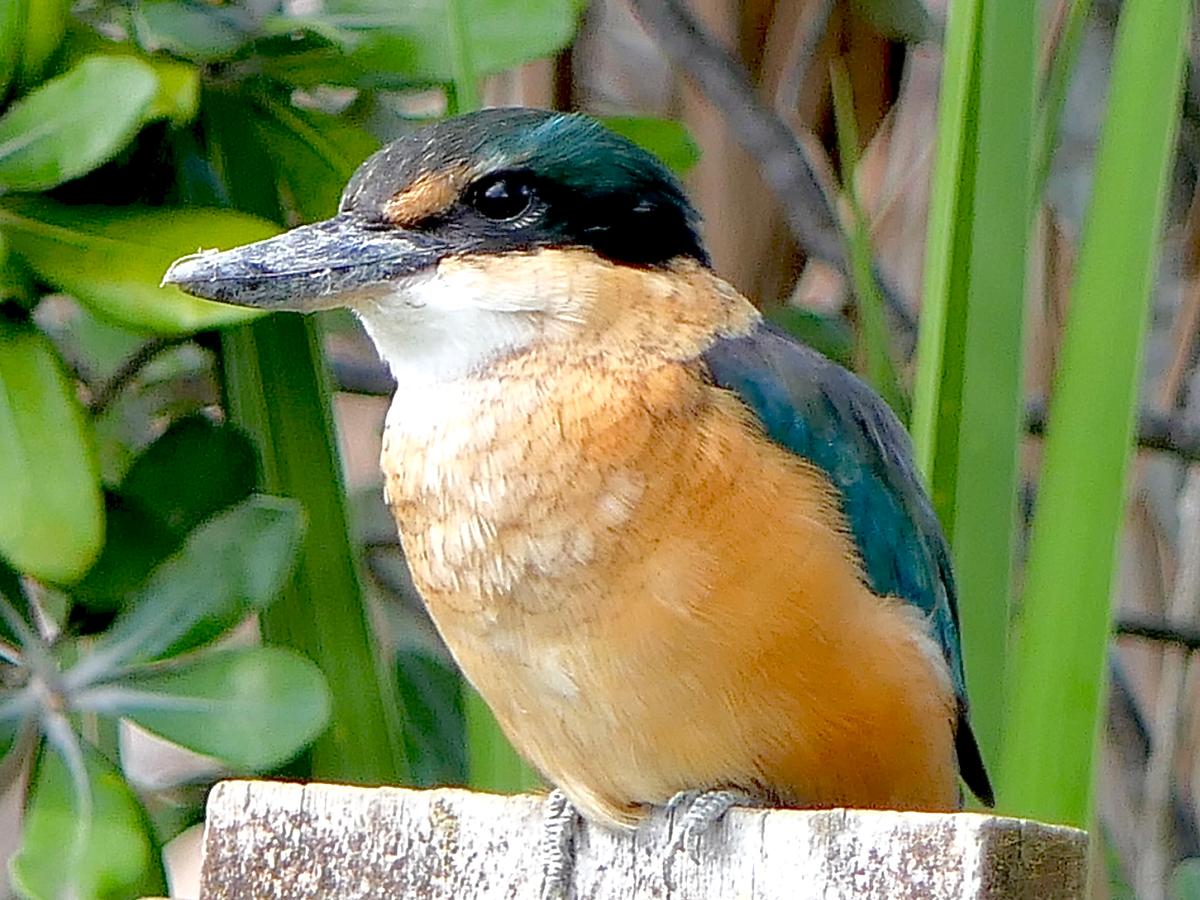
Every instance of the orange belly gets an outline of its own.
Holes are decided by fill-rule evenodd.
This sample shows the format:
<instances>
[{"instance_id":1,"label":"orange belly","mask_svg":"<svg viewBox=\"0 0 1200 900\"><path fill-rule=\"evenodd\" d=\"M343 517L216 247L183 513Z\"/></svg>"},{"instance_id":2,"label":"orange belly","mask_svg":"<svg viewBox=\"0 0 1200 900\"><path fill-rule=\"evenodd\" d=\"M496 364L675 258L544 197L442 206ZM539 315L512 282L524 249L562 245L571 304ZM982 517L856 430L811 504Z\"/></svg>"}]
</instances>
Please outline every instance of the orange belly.
<instances>
[{"instance_id":1,"label":"orange belly","mask_svg":"<svg viewBox=\"0 0 1200 900\"><path fill-rule=\"evenodd\" d=\"M954 701L946 667L917 610L901 602L875 596L865 587L843 517L823 473L765 440L732 396L702 383L685 365L664 365L630 378L619 372L557 373L550 393L524 360L489 380L456 386L438 415L449 421L420 436L390 427L383 452L388 489L412 573L447 644L518 750L592 818L627 826L683 789L731 787L786 805L951 809L959 803L953 742Z\"/></svg>"}]
</instances>

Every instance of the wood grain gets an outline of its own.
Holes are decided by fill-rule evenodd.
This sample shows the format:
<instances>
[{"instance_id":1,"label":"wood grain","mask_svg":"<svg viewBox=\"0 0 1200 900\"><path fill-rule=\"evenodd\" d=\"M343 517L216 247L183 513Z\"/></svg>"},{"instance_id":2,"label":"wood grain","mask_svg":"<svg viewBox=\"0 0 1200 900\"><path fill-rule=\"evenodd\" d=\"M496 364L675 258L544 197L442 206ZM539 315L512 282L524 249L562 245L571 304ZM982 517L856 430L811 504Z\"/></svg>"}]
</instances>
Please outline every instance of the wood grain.
<instances>
[{"instance_id":1,"label":"wood grain","mask_svg":"<svg viewBox=\"0 0 1200 900\"><path fill-rule=\"evenodd\" d=\"M592 900L736 898L751 900L985 900L1017 899L1074 900L1084 894L1086 833L1068 828L996 816L841 810L733 810L706 839L699 861L670 850L673 821L660 812L636 833L586 827L580 836L572 897ZM530 795L506 797L449 789L427 791L251 781L218 783L209 798L201 900L335 898L421 898L425 900L472 900L476 898L537 898L541 799Z\"/></svg>"}]
</instances>

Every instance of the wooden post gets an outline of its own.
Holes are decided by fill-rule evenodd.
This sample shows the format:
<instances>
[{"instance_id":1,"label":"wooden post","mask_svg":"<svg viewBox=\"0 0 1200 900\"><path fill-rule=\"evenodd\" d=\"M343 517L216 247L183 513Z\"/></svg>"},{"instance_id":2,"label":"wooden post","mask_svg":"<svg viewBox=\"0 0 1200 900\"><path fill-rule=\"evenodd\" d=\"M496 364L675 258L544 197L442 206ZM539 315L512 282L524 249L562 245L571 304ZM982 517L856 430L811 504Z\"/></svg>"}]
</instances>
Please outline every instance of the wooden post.
<instances>
[{"instance_id":1,"label":"wooden post","mask_svg":"<svg viewBox=\"0 0 1200 900\"><path fill-rule=\"evenodd\" d=\"M837 900L1009 900L1077 900L1084 892L1086 833L1074 829L996 816L841 810L734 810L705 838L699 860L670 850L673 821L661 813L635 833L618 833L587 825L578 840L573 897L606 900L653 898L660 900ZM473 900L477 898L537 898L541 880L539 857L541 799L530 795L507 797L450 789L424 791L256 781L230 781L217 784L209 798L201 900L324 898L420 898L424 900Z\"/></svg>"}]
</instances>

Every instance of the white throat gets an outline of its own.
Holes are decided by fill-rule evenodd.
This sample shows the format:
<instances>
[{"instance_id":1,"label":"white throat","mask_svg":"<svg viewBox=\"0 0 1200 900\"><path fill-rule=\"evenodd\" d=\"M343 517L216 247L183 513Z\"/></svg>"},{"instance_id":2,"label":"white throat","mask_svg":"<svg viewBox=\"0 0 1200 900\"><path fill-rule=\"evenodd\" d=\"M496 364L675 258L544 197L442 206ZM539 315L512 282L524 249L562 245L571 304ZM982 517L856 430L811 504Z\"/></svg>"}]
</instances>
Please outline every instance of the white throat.
<instances>
[{"instance_id":1,"label":"white throat","mask_svg":"<svg viewBox=\"0 0 1200 900\"><path fill-rule=\"evenodd\" d=\"M530 345L545 331L545 310L533 291L512 279L499 284L474 267L440 267L437 271L366 291L352 305L380 354L401 387L453 381L483 367L492 360Z\"/></svg>"}]
</instances>

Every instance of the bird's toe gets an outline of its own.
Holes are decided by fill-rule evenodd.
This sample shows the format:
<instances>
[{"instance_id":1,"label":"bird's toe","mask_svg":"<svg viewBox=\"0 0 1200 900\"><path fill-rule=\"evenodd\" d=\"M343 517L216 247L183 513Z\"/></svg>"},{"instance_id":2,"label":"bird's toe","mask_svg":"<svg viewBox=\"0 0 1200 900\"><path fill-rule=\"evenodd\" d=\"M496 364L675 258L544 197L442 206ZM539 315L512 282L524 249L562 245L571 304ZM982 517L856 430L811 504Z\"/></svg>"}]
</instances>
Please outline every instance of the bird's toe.
<instances>
[{"instance_id":1,"label":"bird's toe","mask_svg":"<svg viewBox=\"0 0 1200 900\"><path fill-rule=\"evenodd\" d=\"M543 828L540 847L542 877L541 900L566 900L570 886L574 865L576 832L580 821L578 812L561 790L554 788L546 798L543 810Z\"/></svg>"}]
</instances>

